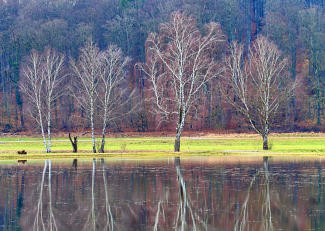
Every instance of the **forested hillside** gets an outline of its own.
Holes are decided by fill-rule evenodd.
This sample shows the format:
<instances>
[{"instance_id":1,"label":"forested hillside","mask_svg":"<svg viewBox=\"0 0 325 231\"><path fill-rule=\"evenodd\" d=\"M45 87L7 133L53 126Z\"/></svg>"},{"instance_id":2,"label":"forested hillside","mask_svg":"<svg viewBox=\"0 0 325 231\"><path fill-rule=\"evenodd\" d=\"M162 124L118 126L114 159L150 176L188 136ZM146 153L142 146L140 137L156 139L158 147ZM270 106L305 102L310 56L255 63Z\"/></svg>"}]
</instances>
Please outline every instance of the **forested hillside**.
<instances>
[{"instance_id":1,"label":"forested hillside","mask_svg":"<svg viewBox=\"0 0 325 231\"><path fill-rule=\"evenodd\" d=\"M55 131L72 131L89 129L91 125L87 117L87 112L70 91L76 79L71 66L71 60L78 60L80 50L90 39L102 50L113 44L122 50L124 56L129 56L126 68L127 78L119 87L127 90L132 99L127 102L127 108L120 112L123 116L107 121L106 127L112 131L134 131L175 130L174 121L160 119L152 110L149 92L151 85L147 77L138 64L147 62L148 57L146 40L151 32L158 32L160 24L169 20L171 13L178 10L195 17L199 29L204 31L204 25L213 22L219 23L225 39L215 54L217 60L222 60L229 52L228 45L235 40L244 45L244 55L249 54L249 47L259 35L263 35L273 41L288 59L289 66L287 74L293 80L297 80L298 84L292 98L277 112L275 131L314 131L325 130L325 117L324 113L325 99L325 0L319 0L0 0L0 131L5 132L15 132L38 127L30 115L28 99L23 93L21 88L24 65L28 62L27 58L33 49L41 53L49 46L65 56L62 72L66 77L64 84L60 87L63 93L53 100L51 126ZM235 109L224 100L217 78L204 84L202 92L193 104L194 110L186 120L185 129L202 130L227 130L248 131L249 125ZM95 106L94 116L98 116L97 110ZM96 125L100 130L102 125Z\"/></svg>"}]
</instances>

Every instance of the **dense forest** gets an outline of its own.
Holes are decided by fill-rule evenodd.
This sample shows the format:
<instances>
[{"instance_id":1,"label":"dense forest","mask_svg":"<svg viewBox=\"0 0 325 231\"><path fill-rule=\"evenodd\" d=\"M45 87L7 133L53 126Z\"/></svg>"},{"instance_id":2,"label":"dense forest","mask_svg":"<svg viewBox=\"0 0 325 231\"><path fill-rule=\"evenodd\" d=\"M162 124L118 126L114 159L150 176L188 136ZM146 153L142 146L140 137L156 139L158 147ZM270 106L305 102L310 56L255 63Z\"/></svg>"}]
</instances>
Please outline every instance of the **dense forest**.
<instances>
[{"instance_id":1,"label":"dense forest","mask_svg":"<svg viewBox=\"0 0 325 231\"><path fill-rule=\"evenodd\" d=\"M28 103L19 86L21 79L23 65L33 49L41 53L48 46L65 55L66 70L70 60L77 60L80 55L80 49L91 39L102 51L112 44L121 49L124 56L128 56L126 82L119 86L128 89L128 94L132 94L135 100L128 101L128 108L137 107L116 120L108 121L105 125L112 131L134 131L175 130L174 121L160 121L152 111L150 103L146 100L150 84L145 74L139 69L137 64L146 62L146 40L151 32L158 32L160 24L169 20L170 14L177 10L184 12L195 17L198 28L203 30L204 25L211 22L219 22L226 41L219 53L227 53L227 44L235 40L244 45L244 54L248 54L248 48L260 34L272 40L289 60L288 74L292 80L299 80L293 96L286 104L281 106L277 114L275 130L282 131L317 131L324 130L325 82L325 0L154 0L0 0L0 131L5 132L17 132L33 128L37 125L28 114ZM184 129L203 130L226 130L247 131L250 127L240 114L223 99L218 82L212 81L204 85L202 94L194 106L196 110L188 116ZM59 131L78 131L91 128L84 109L70 93L68 88L64 88L65 94L56 98L53 103L52 129ZM64 70L67 76L66 85L73 80L73 75Z\"/></svg>"}]
</instances>

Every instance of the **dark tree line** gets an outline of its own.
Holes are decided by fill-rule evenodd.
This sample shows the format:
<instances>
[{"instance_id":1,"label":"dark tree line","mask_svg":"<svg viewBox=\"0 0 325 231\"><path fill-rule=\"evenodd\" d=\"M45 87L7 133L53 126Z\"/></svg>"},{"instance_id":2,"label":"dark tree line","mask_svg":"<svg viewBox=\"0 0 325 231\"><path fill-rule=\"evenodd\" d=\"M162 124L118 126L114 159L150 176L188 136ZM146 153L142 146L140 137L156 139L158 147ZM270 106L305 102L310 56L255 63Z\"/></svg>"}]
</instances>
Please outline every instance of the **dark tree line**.
<instances>
[{"instance_id":1,"label":"dark tree line","mask_svg":"<svg viewBox=\"0 0 325 231\"><path fill-rule=\"evenodd\" d=\"M263 34L275 42L278 47L289 57L290 73L292 79L299 79L301 83L291 101L281 108L278 114L279 128L290 130L302 130L321 129L324 122L325 46L325 0L175 0L55 0L1 0L0 5L0 127L2 131L20 131L32 125L24 112L27 106L18 87L23 60L34 49L42 52L47 45L68 57L77 59L80 49L91 36L102 51L111 43L122 49L123 54L131 58L128 68L128 88L139 91L138 110L119 121L107 125L117 131L125 129L139 131L154 130L158 125L157 119L150 111L150 106L145 100L149 85L143 73L136 68L133 64L146 61L145 42L150 32L157 32L159 24L168 20L170 13L177 9L195 16L199 30L210 21L219 22L228 42L235 40L244 44L244 54L248 54L249 47L259 34ZM214 82L208 82L203 88L203 95L195 105L196 111L188 116L191 123L184 126L198 129L247 129L248 125L241 120L241 116L223 100ZM68 95L53 101L53 128L60 130L83 129L86 112L76 104L75 99ZM167 123L158 123L161 129L173 128ZM67 76L68 83L71 77Z\"/></svg>"}]
</instances>

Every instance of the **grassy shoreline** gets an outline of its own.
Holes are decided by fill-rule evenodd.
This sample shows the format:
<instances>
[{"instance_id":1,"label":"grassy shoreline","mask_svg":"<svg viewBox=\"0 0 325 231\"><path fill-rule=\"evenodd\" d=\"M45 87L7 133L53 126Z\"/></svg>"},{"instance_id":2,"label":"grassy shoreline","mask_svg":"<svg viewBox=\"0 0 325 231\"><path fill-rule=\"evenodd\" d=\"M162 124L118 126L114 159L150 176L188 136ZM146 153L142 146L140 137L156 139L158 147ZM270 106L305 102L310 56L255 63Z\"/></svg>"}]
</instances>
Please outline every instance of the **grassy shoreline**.
<instances>
[{"instance_id":1,"label":"grassy shoreline","mask_svg":"<svg viewBox=\"0 0 325 231\"><path fill-rule=\"evenodd\" d=\"M292 134L271 134L269 142L272 150L262 151L262 140L258 135L250 134L227 134L223 135L217 134L212 134L200 136L183 137L181 141L181 153L173 153L174 137L122 137L114 138L110 137L106 139L106 153L102 154L98 153L91 153L91 142L90 138L84 137L79 138L78 147L79 153L72 153L72 148L68 139L61 137L54 138L52 141L52 153L45 153L43 144L41 138L31 137L4 137L0 138L0 160L15 159L28 159L77 158L131 158L135 157L140 158L151 158L181 156L246 156L315 156L325 157L325 134L297 133ZM26 150L28 155L18 155L17 150Z\"/></svg>"}]
</instances>

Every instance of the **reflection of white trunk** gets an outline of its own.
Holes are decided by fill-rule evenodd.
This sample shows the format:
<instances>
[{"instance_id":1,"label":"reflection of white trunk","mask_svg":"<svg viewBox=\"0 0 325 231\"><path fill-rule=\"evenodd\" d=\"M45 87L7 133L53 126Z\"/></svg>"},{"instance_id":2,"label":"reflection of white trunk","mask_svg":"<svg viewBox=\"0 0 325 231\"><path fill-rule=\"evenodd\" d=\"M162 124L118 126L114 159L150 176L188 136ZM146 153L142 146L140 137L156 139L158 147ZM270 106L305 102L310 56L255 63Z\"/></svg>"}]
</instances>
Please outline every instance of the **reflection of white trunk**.
<instances>
[{"instance_id":1,"label":"reflection of white trunk","mask_svg":"<svg viewBox=\"0 0 325 231\"><path fill-rule=\"evenodd\" d=\"M273 231L272 217L270 201L269 179L268 163L268 159L267 158L268 157L264 158L264 169L265 181L265 185L264 196L265 200L262 206L262 210L263 228L264 230Z\"/></svg>"},{"instance_id":2,"label":"reflection of white trunk","mask_svg":"<svg viewBox=\"0 0 325 231\"><path fill-rule=\"evenodd\" d=\"M108 197L108 189L106 180L105 171L105 166L103 161L103 167L102 165L103 171L103 178L105 190L105 205L107 220L106 222L106 226L104 230L108 230L113 231L114 229L114 222Z\"/></svg>"},{"instance_id":3,"label":"reflection of white trunk","mask_svg":"<svg viewBox=\"0 0 325 231\"><path fill-rule=\"evenodd\" d=\"M246 223L248 219L248 212L247 207L250 196L250 193L253 185L256 179L256 177L259 173L258 171L254 176L250 183L246 197L244 202L242 206L240 217L237 219L235 224L234 231L242 231L246 230ZM239 226L239 222L240 220L240 224Z\"/></svg>"},{"instance_id":4,"label":"reflection of white trunk","mask_svg":"<svg viewBox=\"0 0 325 231\"><path fill-rule=\"evenodd\" d=\"M268 165L268 161L267 157L264 157L264 162L263 160L264 165L265 187L262 191L262 197L264 198L264 202L262 205L262 226L261 230L273 231L272 217L271 210L270 199L269 178ZM256 177L260 174L259 170L254 176L249 186L246 198L242 206L240 217L237 219L235 224L234 231L242 231L246 230L247 226L248 216L248 209L247 209L251 191L253 185L256 179Z\"/></svg>"},{"instance_id":5,"label":"reflection of white trunk","mask_svg":"<svg viewBox=\"0 0 325 231\"><path fill-rule=\"evenodd\" d=\"M92 176L92 204L91 213L91 217L93 228L94 231L96 230L96 225L95 208L95 203L94 192L95 176L95 159L93 159L93 163Z\"/></svg>"},{"instance_id":6,"label":"reflection of white trunk","mask_svg":"<svg viewBox=\"0 0 325 231\"><path fill-rule=\"evenodd\" d=\"M54 230L58 230L55 219L54 214L52 208L52 201L51 184L51 160L49 160L49 171L48 175L49 179L48 178L49 183L48 187L49 193L49 211L50 215L49 220L49 229L50 231Z\"/></svg>"},{"instance_id":7,"label":"reflection of white trunk","mask_svg":"<svg viewBox=\"0 0 325 231\"><path fill-rule=\"evenodd\" d=\"M207 230L206 222L202 221L198 215L193 211L192 207L191 202L187 194L185 181L181 173L181 171L178 163L176 161L176 167L177 181L178 179L180 190L179 188L180 199L179 206L176 218L174 225L175 226L175 230L180 230L182 231L187 230L186 227L186 213L187 209L189 211L192 222L192 229L190 229L194 231L198 229L197 228L196 219L202 224L205 230ZM180 222L180 228L178 228L179 224Z\"/></svg>"},{"instance_id":8,"label":"reflection of white trunk","mask_svg":"<svg viewBox=\"0 0 325 231\"><path fill-rule=\"evenodd\" d=\"M36 216L34 222L33 230L36 231L42 230L46 231L45 226L43 218L43 210L42 212L43 207L42 200L43 192L43 188L45 176L47 165L47 160L45 160L45 164L43 170L41 183L40 187L39 200L38 198L37 209ZM40 227L41 225L41 229Z\"/></svg>"},{"instance_id":9,"label":"reflection of white trunk","mask_svg":"<svg viewBox=\"0 0 325 231\"><path fill-rule=\"evenodd\" d=\"M159 217L161 204L162 202L163 201L159 200L158 205L156 216L155 218L154 231L157 231L158 229Z\"/></svg>"},{"instance_id":10,"label":"reflection of white trunk","mask_svg":"<svg viewBox=\"0 0 325 231\"><path fill-rule=\"evenodd\" d=\"M92 177L92 181L91 200L91 210L88 216L88 219L84 227L84 230L91 230L95 231L96 229L96 222L95 205L95 197L94 193L95 177L95 159L93 159ZM90 226L91 228L87 227Z\"/></svg>"}]
</instances>

